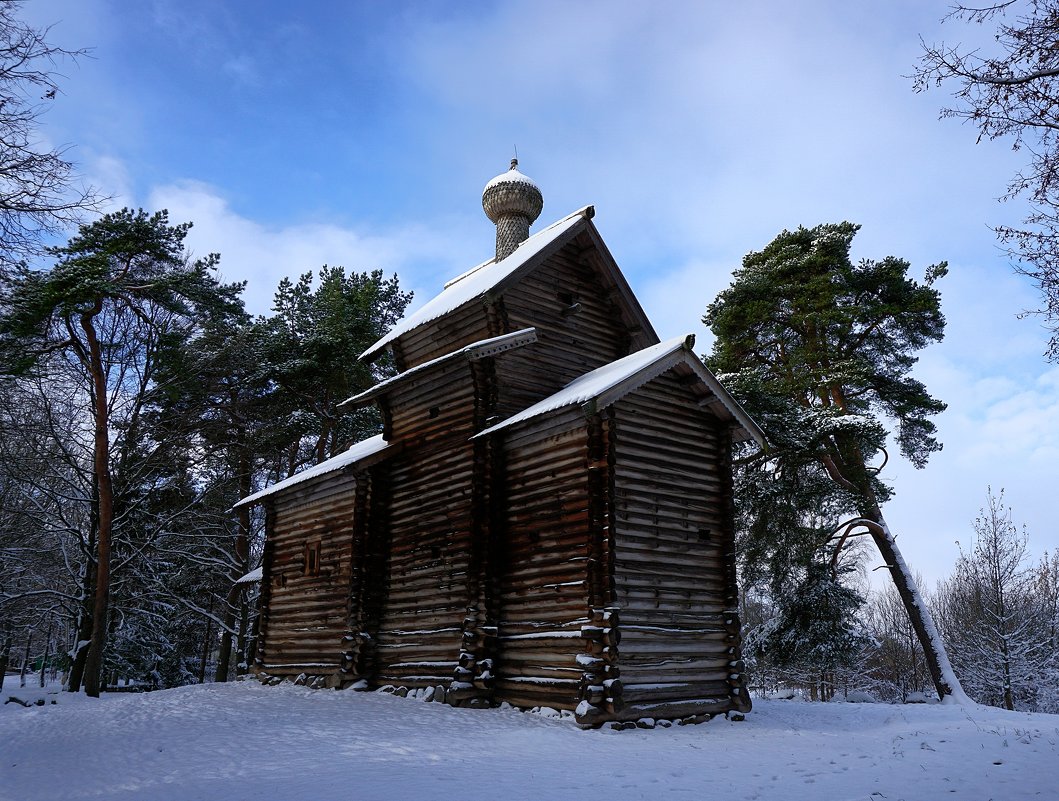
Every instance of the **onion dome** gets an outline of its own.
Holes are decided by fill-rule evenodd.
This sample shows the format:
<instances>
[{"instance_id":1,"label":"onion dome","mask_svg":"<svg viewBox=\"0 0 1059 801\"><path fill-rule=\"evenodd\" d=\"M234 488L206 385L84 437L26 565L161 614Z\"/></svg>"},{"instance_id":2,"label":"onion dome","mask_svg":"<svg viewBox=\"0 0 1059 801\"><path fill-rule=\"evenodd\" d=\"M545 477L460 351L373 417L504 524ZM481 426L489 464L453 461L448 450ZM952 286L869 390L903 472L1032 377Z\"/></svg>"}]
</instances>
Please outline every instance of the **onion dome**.
<instances>
[{"instance_id":1,"label":"onion dome","mask_svg":"<svg viewBox=\"0 0 1059 801\"><path fill-rule=\"evenodd\" d=\"M529 227L539 216L543 207L543 196L535 182L517 170L518 159L512 159L510 169L489 181L483 191L482 203L486 214L496 226L496 260L500 261L514 251L520 243L529 237Z\"/></svg>"}]
</instances>

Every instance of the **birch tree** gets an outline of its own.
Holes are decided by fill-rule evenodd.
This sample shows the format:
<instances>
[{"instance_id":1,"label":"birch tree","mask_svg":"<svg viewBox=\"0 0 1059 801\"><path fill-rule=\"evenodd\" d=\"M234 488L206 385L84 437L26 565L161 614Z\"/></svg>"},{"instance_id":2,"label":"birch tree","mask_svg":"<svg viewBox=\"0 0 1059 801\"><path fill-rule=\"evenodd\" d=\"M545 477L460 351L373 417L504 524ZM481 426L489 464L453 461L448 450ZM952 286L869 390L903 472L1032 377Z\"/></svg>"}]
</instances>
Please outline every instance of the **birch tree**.
<instances>
[{"instance_id":1,"label":"birch tree","mask_svg":"<svg viewBox=\"0 0 1059 801\"><path fill-rule=\"evenodd\" d=\"M83 210L97 208L99 198L94 190L80 183L64 149L44 146L37 130L40 119L49 104L60 98L59 75L54 71L57 64L72 61L85 53L81 50L67 50L48 41L49 30L34 28L18 18L20 3L16 0L0 0L0 268L10 268L25 258L39 254L42 239L64 231L76 221Z\"/></svg>"},{"instance_id":2,"label":"birch tree","mask_svg":"<svg viewBox=\"0 0 1059 801\"><path fill-rule=\"evenodd\" d=\"M1057 657L1049 608L1052 602L1044 574L1049 567L1046 559L1040 571L1029 562L1027 533L1012 521L1011 509L1003 503L1003 491L996 495L989 491L987 501L974 522L974 538L970 547L962 552L951 577L940 583L934 602L938 610L940 628L970 695L980 702L1009 709L1039 709L1038 695L1051 689Z\"/></svg>"},{"instance_id":3,"label":"birch tree","mask_svg":"<svg viewBox=\"0 0 1059 801\"><path fill-rule=\"evenodd\" d=\"M762 426L772 447L769 451L743 454L741 466L759 492L749 509L765 551L774 555L798 551L787 541L798 529L782 526L802 515L821 515L820 509L799 505L806 498L833 514L849 515L829 537L832 552L838 554L856 532L867 532L880 552L923 648L939 698L966 701L923 598L883 516L882 507L892 491L879 477L887 458L887 420L896 427L895 438L902 454L917 468L924 467L931 453L942 448L930 417L945 409L911 373L917 351L943 337L944 321L934 281L946 273L945 263L928 267L923 284L907 277L909 263L895 257L852 263L849 250L859 226L847 222L781 232L764 250L747 254L731 285L710 305L704 319L717 338L708 362ZM784 515L762 514L763 508L786 508ZM773 569L786 569L778 558Z\"/></svg>"},{"instance_id":4,"label":"birch tree","mask_svg":"<svg viewBox=\"0 0 1059 801\"><path fill-rule=\"evenodd\" d=\"M942 108L941 116L967 122L978 131L978 139L1008 140L1014 150L1026 154L1027 165L1010 180L1004 200L1022 197L1029 201L1030 209L1021 226L998 226L995 233L1017 260L1017 269L1038 283L1044 303L1041 310L1052 333L1047 355L1054 362L1059 356L1059 152L1059 0L1004 0L976 5L955 4L945 21L994 30L993 41L985 47L923 42L921 58L913 77L916 92L942 86L951 90L953 103Z\"/></svg>"}]
</instances>

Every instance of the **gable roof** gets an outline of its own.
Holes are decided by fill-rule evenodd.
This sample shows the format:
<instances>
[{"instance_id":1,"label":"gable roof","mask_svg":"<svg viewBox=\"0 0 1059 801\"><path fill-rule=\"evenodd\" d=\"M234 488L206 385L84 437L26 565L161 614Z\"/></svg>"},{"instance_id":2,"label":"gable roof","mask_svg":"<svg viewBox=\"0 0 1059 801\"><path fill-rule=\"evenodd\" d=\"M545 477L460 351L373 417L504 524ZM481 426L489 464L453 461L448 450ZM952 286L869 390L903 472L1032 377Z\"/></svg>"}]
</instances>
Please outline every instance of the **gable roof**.
<instances>
[{"instance_id":1,"label":"gable roof","mask_svg":"<svg viewBox=\"0 0 1059 801\"><path fill-rule=\"evenodd\" d=\"M341 470L384 450L389 445L380 434L357 443L344 452L314 466L293 475L237 502L232 508L236 508L257 502L267 497L313 478Z\"/></svg>"},{"instance_id":2,"label":"gable roof","mask_svg":"<svg viewBox=\"0 0 1059 801\"><path fill-rule=\"evenodd\" d=\"M545 414L575 405L588 406L587 411L592 412L606 407L679 364L686 364L709 389L745 433L741 439L753 438L762 448L767 447L763 432L721 384L693 351L695 339L694 334L688 334L643 349L580 376L558 392L476 435L481 437Z\"/></svg>"},{"instance_id":3,"label":"gable roof","mask_svg":"<svg viewBox=\"0 0 1059 801\"><path fill-rule=\"evenodd\" d=\"M443 363L461 358L470 361L475 361L526 345L537 342L536 328L530 327L507 334L478 341L442 356L423 363L382 381L368 389L339 403L336 408L355 408L365 405L372 400L411 378Z\"/></svg>"},{"instance_id":4,"label":"gable roof","mask_svg":"<svg viewBox=\"0 0 1059 801\"><path fill-rule=\"evenodd\" d=\"M610 278L626 301L639 326L646 331L650 341L658 339L652 326L590 221L594 215L594 206L586 206L534 234L524 241L507 257L499 261L494 258L479 265L447 282L443 291L414 312L397 323L391 330L362 353L360 360L374 360L387 345L416 328L446 315L474 301L480 301L499 294L546 258L583 231L587 231L603 257L603 263Z\"/></svg>"}]
</instances>

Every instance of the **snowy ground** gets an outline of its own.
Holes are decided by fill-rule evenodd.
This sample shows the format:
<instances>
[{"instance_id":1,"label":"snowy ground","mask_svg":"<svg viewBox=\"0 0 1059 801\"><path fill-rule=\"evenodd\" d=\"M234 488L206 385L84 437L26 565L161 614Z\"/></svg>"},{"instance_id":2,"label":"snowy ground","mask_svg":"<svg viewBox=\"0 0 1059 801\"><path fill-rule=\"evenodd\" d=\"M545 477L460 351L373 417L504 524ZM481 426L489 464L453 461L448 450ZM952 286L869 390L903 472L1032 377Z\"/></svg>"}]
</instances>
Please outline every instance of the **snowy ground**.
<instances>
[{"instance_id":1,"label":"snowy ground","mask_svg":"<svg viewBox=\"0 0 1059 801\"><path fill-rule=\"evenodd\" d=\"M744 723L719 718L702 725L625 731L581 731L572 722L509 710L465 710L382 694L307 690L293 686L265 687L251 683L204 685L148 694L113 694L98 700L59 694L43 695L58 704L27 708L12 703L0 707L0 800L101 799L117 801L295 801L387 801L443 799L609 799L769 799L826 801L981 800L1056 799L1059 795L1059 716L1023 714L979 707L759 701ZM7 685L1 697L39 698L44 692Z\"/></svg>"}]
</instances>

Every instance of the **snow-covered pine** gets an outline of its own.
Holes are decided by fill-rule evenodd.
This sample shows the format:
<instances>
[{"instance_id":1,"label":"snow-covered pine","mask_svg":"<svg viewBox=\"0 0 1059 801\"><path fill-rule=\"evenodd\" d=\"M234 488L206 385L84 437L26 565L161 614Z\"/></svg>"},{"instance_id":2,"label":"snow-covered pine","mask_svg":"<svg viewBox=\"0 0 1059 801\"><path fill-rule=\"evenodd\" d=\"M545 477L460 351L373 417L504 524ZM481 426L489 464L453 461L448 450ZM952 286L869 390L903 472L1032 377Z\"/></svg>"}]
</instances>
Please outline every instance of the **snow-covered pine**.
<instances>
[{"instance_id":1,"label":"snow-covered pine","mask_svg":"<svg viewBox=\"0 0 1059 801\"><path fill-rule=\"evenodd\" d=\"M731 285L709 307L704 319L717 336L707 364L727 378L729 388L764 428L772 448L743 454L740 502L744 524L744 576L751 581L770 579L778 590L788 576L806 570L806 559L829 545L836 551L833 564L852 534L866 530L880 551L926 655L939 696L965 700L918 588L883 517L882 505L892 492L879 476L887 460L888 420L903 456L920 468L940 446L930 417L946 408L910 375L916 351L944 335L939 293L931 285L947 271L945 263L928 267L924 284L907 278L908 263L895 257L852 263L849 250L859 226L846 222L782 232L761 251L747 254ZM819 522L836 524L832 535L822 538Z\"/></svg>"}]
</instances>

